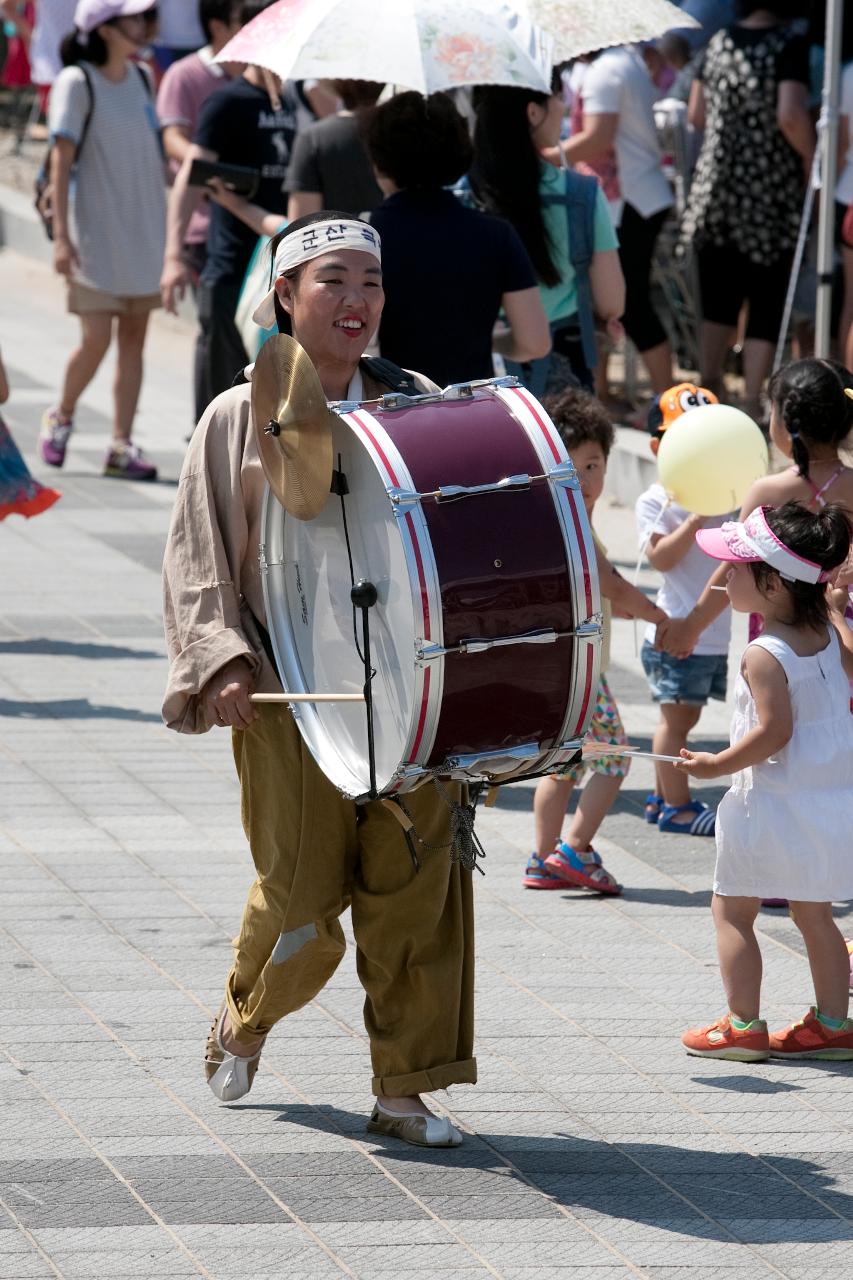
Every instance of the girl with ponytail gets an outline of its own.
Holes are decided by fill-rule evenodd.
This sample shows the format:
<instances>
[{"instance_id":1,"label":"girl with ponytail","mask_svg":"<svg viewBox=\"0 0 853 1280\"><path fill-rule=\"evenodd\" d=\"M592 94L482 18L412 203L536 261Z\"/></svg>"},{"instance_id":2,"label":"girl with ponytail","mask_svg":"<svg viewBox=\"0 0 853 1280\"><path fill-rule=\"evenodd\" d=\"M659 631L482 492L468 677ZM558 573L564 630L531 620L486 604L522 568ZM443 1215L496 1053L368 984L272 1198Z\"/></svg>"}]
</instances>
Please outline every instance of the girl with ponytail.
<instances>
[{"instance_id":1,"label":"girl with ponytail","mask_svg":"<svg viewBox=\"0 0 853 1280\"><path fill-rule=\"evenodd\" d=\"M845 943L833 919L833 901L847 901L853 894L853 846L847 836L853 823L853 721L847 705L847 670L853 670L844 626L831 625L826 587L850 553L849 511L834 503L811 513L801 503L789 502L774 509L761 505L744 520L698 531L695 539L705 553L723 563L728 601L736 611L762 613L764 633L746 647L736 686L730 746L717 754L682 749L679 767L696 778L709 780L732 775L732 785L717 809L713 912L727 1012L713 1023L687 1031L681 1040L690 1055L757 1062L767 1058L853 1060L853 1021L848 1018L849 961ZM783 1030L769 1033L760 1008L762 961L754 926L762 898L787 899L807 950L815 999L807 1015Z\"/></svg>"},{"instance_id":2,"label":"girl with ponytail","mask_svg":"<svg viewBox=\"0 0 853 1280\"><path fill-rule=\"evenodd\" d=\"M777 506L796 501L812 513L819 513L830 500L841 507L853 524L853 469L840 460L839 449L853 429L853 377L842 365L830 360L810 358L793 362L776 372L769 384L771 442L793 465L759 480L749 490L740 513L743 520L760 506ZM725 568L715 571L692 611L684 619L670 619L658 628L657 646L673 654L690 653L704 629L729 606L726 596L719 588L725 585ZM751 638L758 632L752 627Z\"/></svg>"}]
</instances>

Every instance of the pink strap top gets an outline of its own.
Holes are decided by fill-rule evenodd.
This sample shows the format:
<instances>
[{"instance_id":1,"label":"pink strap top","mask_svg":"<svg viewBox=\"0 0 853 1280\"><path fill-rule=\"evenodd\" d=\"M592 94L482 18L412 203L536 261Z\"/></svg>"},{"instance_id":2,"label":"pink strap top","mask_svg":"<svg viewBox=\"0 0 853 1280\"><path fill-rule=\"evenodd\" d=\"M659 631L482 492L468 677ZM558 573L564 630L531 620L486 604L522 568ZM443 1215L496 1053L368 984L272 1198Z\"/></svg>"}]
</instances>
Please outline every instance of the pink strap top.
<instances>
[{"instance_id":1,"label":"pink strap top","mask_svg":"<svg viewBox=\"0 0 853 1280\"><path fill-rule=\"evenodd\" d=\"M818 487L810 477L801 475L799 468L795 466L789 469L791 472L799 476L806 482L812 491L813 496L812 501L817 504L818 508L822 508L827 505L824 495L841 475L845 469L844 465L840 464L823 485Z\"/></svg>"}]
</instances>

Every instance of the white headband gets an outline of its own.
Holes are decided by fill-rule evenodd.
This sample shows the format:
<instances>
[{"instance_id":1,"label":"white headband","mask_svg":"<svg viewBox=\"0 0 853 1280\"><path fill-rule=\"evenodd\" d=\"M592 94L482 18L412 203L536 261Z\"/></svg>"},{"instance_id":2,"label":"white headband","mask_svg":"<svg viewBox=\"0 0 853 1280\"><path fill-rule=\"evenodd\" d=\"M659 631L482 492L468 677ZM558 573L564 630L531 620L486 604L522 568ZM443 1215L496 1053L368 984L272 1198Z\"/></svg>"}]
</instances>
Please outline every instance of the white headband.
<instances>
[{"instance_id":1,"label":"white headband","mask_svg":"<svg viewBox=\"0 0 853 1280\"><path fill-rule=\"evenodd\" d=\"M330 219L311 223L297 231L283 237L277 249L274 268L274 281L297 267L337 249L352 249L368 253L381 263L381 240L375 229L363 221ZM274 304L275 292L274 284L253 312L253 321L264 329L274 327L276 321Z\"/></svg>"}]
</instances>

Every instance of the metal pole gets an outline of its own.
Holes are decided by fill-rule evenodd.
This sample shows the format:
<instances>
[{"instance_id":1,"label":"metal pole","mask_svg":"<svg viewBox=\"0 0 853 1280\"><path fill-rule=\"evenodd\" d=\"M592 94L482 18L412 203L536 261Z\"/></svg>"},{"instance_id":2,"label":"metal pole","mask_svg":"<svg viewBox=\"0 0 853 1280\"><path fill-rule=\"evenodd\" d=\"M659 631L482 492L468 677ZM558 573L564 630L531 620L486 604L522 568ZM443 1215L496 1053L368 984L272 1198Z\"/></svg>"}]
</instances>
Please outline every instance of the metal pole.
<instances>
[{"instance_id":1,"label":"metal pole","mask_svg":"<svg viewBox=\"0 0 853 1280\"><path fill-rule=\"evenodd\" d=\"M826 358L830 353L832 296L835 251L834 236L835 187L837 178L838 108L840 89L843 6L843 0L826 0L825 63L821 113L819 125L818 145L821 153L821 193L818 228L817 272L818 278L816 311L815 356Z\"/></svg>"}]
</instances>

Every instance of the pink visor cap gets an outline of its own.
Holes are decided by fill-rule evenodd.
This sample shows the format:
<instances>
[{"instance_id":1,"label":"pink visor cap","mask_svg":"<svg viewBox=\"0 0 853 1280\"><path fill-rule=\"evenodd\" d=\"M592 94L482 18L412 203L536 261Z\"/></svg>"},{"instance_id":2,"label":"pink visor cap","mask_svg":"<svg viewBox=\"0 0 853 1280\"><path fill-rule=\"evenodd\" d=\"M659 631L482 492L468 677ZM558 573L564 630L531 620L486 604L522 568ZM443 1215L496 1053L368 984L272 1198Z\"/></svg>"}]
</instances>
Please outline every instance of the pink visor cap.
<instances>
[{"instance_id":1,"label":"pink visor cap","mask_svg":"<svg viewBox=\"0 0 853 1280\"><path fill-rule=\"evenodd\" d=\"M815 584L829 581L837 570L826 571L818 564L803 558L784 544L771 529L765 515L766 507L759 507L742 522L725 522L718 528L700 530L695 536L698 545L706 554L720 561L736 563L765 563L774 569L785 579Z\"/></svg>"},{"instance_id":2,"label":"pink visor cap","mask_svg":"<svg viewBox=\"0 0 853 1280\"><path fill-rule=\"evenodd\" d=\"M143 13L155 7L157 0L78 0L74 17L74 24L78 31L84 34L89 34L99 26L120 17L131 16Z\"/></svg>"}]
</instances>

